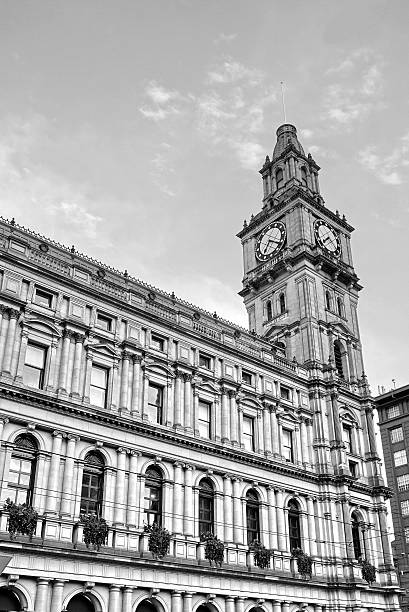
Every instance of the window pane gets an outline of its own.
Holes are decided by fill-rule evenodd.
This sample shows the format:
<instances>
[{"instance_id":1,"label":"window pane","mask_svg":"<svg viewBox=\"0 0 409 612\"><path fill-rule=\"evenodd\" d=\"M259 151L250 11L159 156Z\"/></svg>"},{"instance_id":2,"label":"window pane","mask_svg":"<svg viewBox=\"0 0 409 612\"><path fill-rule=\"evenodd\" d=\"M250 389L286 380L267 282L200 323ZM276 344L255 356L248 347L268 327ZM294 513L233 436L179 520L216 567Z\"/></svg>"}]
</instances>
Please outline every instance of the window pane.
<instances>
[{"instance_id":1,"label":"window pane","mask_svg":"<svg viewBox=\"0 0 409 612\"><path fill-rule=\"evenodd\" d=\"M401 427L396 427L398 428L391 429L390 432L391 442L394 443L401 441L403 441L403 428Z\"/></svg>"},{"instance_id":2,"label":"window pane","mask_svg":"<svg viewBox=\"0 0 409 612\"><path fill-rule=\"evenodd\" d=\"M107 331L110 331L112 326L112 319L109 317L99 314L97 314L97 318L96 323L97 327L98 327Z\"/></svg>"},{"instance_id":3,"label":"window pane","mask_svg":"<svg viewBox=\"0 0 409 612\"><path fill-rule=\"evenodd\" d=\"M409 500L405 500L401 502L401 512L403 516L408 516L409 514Z\"/></svg>"},{"instance_id":4,"label":"window pane","mask_svg":"<svg viewBox=\"0 0 409 612\"><path fill-rule=\"evenodd\" d=\"M394 462L395 466L405 465L407 463L407 459L406 450L402 450L398 451L393 454L394 458Z\"/></svg>"},{"instance_id":5,"label":"window pane","mask_svg":"<svg viewBox=\"0 0 409 612\"><path fill-rule=\"evenodd\" d=\"M45 291L36 288L34 302L39 305L42 305L47 307L51 307L52 303L52 294L49 293Z\"/></svg>"},{"instance_id":6,"label":"window pane","mask_svg":"<svg viewBox=\"0 0 409 612\"><path fill-rule=\"evenodd\" d=\"M40 369L43 368L45 359L45 349L36 345L28 344L26 354L25 361L26 365L29 365Z\"/></svg>"},{"instance_id":7,"label":"window pane","mask_svg":"<svg viewBox=\"0 0 409 612\"><path fill-rule=\"evenodd\" d=\"M162 351L164 350L164 339L156 335L152 334L151 337L151 347L157 350Z\"/></svg>"},{"instance_id":8,"label":"window pane","mask_svg":"<svg viewBox=\"0 0 409 612\"><path fill-rule=\"evenodd\" d=\"M400 406L398 405L394 405L396 406L389 407L387 411L387 418L390 419L400 415Z\"/></svg>"},{"instance_id":9,"label":"window pane","mask_svg":"<svg viewBox=\"0 0 409 612\"><path fill-rule=\"evenodd\" d=\"M97 386L101 388L106 388L107 374L107 370L104 368L96 366L92 366L91 377L91 385L93 385Z\"/></svg>"},{"instance_id":10,"label":"window pane","mask_svg":"<svg viewBox=\"0 0 409 612\"><path fill-rule=\"evenodd\" d=\"M409 490L409 474L404 474L402 475L397 477L397 480L398 490L401 491Z\"/></svg>"},{"instance_id":11,"label":"window pane","mask_svg":"<svg viewBox=\"0 0 409 612\"><path fill-rule=\"evenodd\" d=\"M91 386L90 389L90 403L95 406L104 407L105 407L106 399L106 393L105 389L99 389L101 388Z\"/></svg>"}]
</instances>

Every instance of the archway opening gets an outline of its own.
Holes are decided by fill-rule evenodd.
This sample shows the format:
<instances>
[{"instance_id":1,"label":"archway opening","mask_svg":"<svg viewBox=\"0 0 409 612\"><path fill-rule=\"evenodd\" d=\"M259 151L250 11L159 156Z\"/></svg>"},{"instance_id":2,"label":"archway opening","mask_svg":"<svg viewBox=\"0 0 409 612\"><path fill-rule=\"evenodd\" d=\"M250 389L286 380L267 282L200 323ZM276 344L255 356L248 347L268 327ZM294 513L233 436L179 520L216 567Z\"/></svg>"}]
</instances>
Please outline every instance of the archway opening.
<instances>
[{"instance_id":1,"label":"archway opening","mask_svg":"<svg viewBox=\"0 0 409 612\"><path fill-rule=\"evenodd\" d=\"M22 606L20 601L15 593L11 589L7 588L0 588L0 612L18 611L22 610Z\"/></svg>"},{"instance_id":2,"label":"archway opening","mask_svg":"<svg viewBox=\"0 0 409 612\"><path fill-rule=\"evenodd\" d=\"M67 608L67 612L95 612L95 608L90 598L83 594L76 594L69 602Z\"/></svg>"},{"instance_id":3,"label":"archway opening","mask_svg":"<svg viewBox=\"0 0 409 612\"><path fill-rule=\"evenodd\" d=\"M143 600L136 608L136 612L157 612L157 609L151 601L147 600Z\"/></svg>"}]
</instances>

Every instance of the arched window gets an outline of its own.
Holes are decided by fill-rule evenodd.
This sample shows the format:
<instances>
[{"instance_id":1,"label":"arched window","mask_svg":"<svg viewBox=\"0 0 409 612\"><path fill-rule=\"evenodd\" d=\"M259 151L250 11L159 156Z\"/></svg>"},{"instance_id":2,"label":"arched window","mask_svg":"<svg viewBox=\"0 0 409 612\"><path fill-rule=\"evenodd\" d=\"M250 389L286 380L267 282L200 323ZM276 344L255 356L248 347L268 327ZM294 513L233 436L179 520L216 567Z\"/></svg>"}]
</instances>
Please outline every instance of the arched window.
<instances>
[{"instance_id":1,"label":"arched window","mask_svg":"<svg viewBox=\"0 0 409 612\"><path fill-rule=\"evenodd\" d=\"M95 514L100 517L102 510L104 474L104 461L101 455L97 452L90 452L85 456L82 483L80 509L81 514Z\"/></svg>"},{"instance_id":2,"label":"arched window","mask_svg":"<svg viewBox=\"0 0 409 612\"><path fill-rule=\"evenodd\" d=\"M0 611L21 611L22 607L21 603L16 594L10 589L6 587L2 587L0 590Z\"/></svg>"},{"instance_id":3,"label":"arched window","mask_svg":"<svg viewBox=\"0 0 409 612\"><path fill-rule=\"evenodd\" d=\"M36 469L36 459L38 448L35 439L28 435L21 435L16 438L11 458L9 470L7 496L12 501L16 503L25 503L30 505L32 501L35 477Z\"/></svg>"},{"instance_id":4,"label":"arched window","mask_svg":"<svg viewBox=\"0 0 409 612\"><path fill-rule=\"evenodd\" d=\"M161 526L162 518L162 489L163 479L162 474L158 468L154 467L149 467L146 472L145 477L144 513L144 522L150 525L154 523Z\"/></svg>"},{"instance_id":5,"label":"arched window","mask_svg":"<svg viewBox=\"0 0 409 612\"><path fill-rule=\"evenodd\" d=\"M205 478L200 481L199 488L199 534L209 532L214 533L214 491L213 486L210 480Z\"/></svg>"},{"instance_id":6,"label":"arched window","mask_svg":"<svg viewBox=\"0 0 409 612\"><path fill-rule=\"evenodd\" d=\"M95 608L92 602L87 595L83 594L78 594L71 598L67 606L67 612L95 612Z\"/></svg>"},{"instance_id":7,"label":"arched window","mask_svg":"<svg viewBox=\"0 0 409 612\"><path fill-rule=\"evenodd\" d=\"M281 293L279 297L279 306L280 314L284 314L286 310L286 302L284 293Z\"/></svg>"},{"instance_id":8,"label":"arched window","mask_svg":"<svg viewBox=\"0 0 409 612\"><path fill-rule=\"evenodd\" d=\"M343 365L342 346L340 342L341 341L335 340L334 343L334 350L335 366L337 370L340 377L341 378L345 378L344 368Z\"/></svg>"},{"instance_id":9,"label":"arched window","mask_svg":"<svg viewBox=\"0 0 409 612\"><path fill-rule=\"evenodd\" d=\"M329 291L326 291L325 294L325 298L326 306L327 310L332 310L332 300L331 295Z\"/></svg>"},{"instance_id":10,"label":"arched window","mask_svg":"<svg viewBox=\"0 0 409 612\"><path fill-rule=\"evenodd\" d=\"M361 537L361 531L360 522L356 514L352 514L352 540L353 544L354 556L357 560L362 556Z\"/></svg>"},{"instance_id":11,"label":"arched window","mask_svg":"<svg viewBox=\"0 0 409 612\"><path fill-rule=\"evenodd\" d=\"M246 512L247 534L247 542L250 546L254 540L260 540L259 509L259 499L257 494L255 490L251 489L246 493Z\"/></svg>"},{"instance_id":12,"label":"arched window","mask_svg":"<svg viewBox=\"0 0 409 612\"><path fill-rule=\"evenodd\" d=\"M338 297L337 298L337 311L339 316L343 316L343 303L342 298Z\"/></svg>"},{"instance_id":13,"label":"arched window","mask_svg":"<svg viewBox=\"0 0 409 612\"><path fill-rule=\"evenodd\" d=\"M271 302L269 299L266 304L266 311L267 321L271 321L273 317L272 316L272 307Z\"/></svg>"},{"instance_id":14,"label":"arched window","mask_svg":"<svg viewBox=\"0 0 409 612\"><path fill-rule=\"evenodd\" d=\"M303 186L308 187L307 172L306 168L303 165L301 168L301 181Z\"/></svg>"},{"instance_id":15,"label":"arched window","mask_svg":"<svg viewBox=\"0 0 409 612\"><path fill-rule=\"evenodd\" d=\"M298 503L294 500L290 500L288 504L288 524L289 530L290 552L295 548L301 548L300 516L300 512Z\"/></svg>"},{"instance_id":16,"label":"arched window","mask_svg":"<svg viewBox=\"0 0 409 612\"><path fill-rule=\"evenodd\" d=\"M276 183L277 189L280 189L284 184L284 174L282 169L280 168L279 168L276 173Z\"/></svg>"}]
</instances>

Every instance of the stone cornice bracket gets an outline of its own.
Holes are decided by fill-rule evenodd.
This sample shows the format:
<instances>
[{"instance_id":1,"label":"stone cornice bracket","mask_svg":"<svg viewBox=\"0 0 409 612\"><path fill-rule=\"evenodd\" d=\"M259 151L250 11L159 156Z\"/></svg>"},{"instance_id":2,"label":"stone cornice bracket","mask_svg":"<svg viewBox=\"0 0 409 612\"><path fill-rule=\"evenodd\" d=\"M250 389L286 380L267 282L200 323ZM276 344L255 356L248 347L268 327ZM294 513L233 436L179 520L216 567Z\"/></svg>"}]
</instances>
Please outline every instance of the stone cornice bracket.
<instances>
[{"instance_id":1,"label":"stone cornice bracket","mask_svg":"<svg viewBox=\"0 0 409 612\"><path fill-rule=\"evenodd\" d=\"M95 441L95 446L98 450L98 448L102 448L104 444L102 441L97 441L99 440Z\"/></svg>"},{"instance_id":2,"label":"stone cornice bracket","mask_svg":"<svg viewBox=\"0 0 409 612\"><path fill-rule=\"evenodd\" d=\"M95 582L92 582L88 581L84 583L83 588L84 592L91 591L95 586Z\"/></svg>"},{"instance_id":3,"label":"stone cornice bracket","mask_svg":"<svg viewBox=\"0 0 409 612\"><path fill-rule=\"evenodd\" d=\"M211 602L216 598L216 594L211 593L206 596L206 600L207 602Z\"/></svg>"},{"instance_id":4,"label":"stone cornice bracket","mask_svg":"<svg viewBox=\"0 0 409 612\"><path fill-rule=\"evenodd\" d=\"M8 574L7 577L7 583L10 587L10 585L15 585L18 580L19 580L20 576L17 574Z\"/></svg>"},{"instance_id":5,"label":"stone cornice bracket","mask_svg":"<svg viewBox=\"0 0 409 612\"><path fill-rule=\"evenodd\" d=\"M29 422L26 427L27 431L34 431L36 428L36 423L30 422Z\"/></svg>"},{"instance_id":6,"label":"stone cornice bracket","mask_svg":"<svg viewBox=\"0 0 409 612\"><path fill-rule=\"evenodd\" d=\"M160 589L156 588L152 588L150 589L149 590L149 595L148 599L150 599L154 598L160 593Z\"/></svg>"}]
</instances>

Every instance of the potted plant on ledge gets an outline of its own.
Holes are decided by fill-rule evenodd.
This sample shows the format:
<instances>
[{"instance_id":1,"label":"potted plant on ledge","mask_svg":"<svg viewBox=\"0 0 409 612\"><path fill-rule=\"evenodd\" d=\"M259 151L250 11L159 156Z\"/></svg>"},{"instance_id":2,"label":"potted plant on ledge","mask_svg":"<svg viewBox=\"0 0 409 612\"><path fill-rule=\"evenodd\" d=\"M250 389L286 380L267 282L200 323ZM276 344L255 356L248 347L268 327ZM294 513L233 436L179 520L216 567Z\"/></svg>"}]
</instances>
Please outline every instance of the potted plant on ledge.
<instances>
[{"instance_id":1,"label":"potted plant on ledge","mask_svg":"<svg viewBox=\"0 0 409 612\"><path fill-rule=\"evenodd\" d=\"M362 577L368 584L371 584L376 581L376 570L375 566L371 564L371 563L364 559L361 561L361 565Z\"/></svg>"},{"instance_id":2,"label":"potted plant on ledge","mask_svg":"<svg viewBox=\"0 0 409 612\"><path fill-rule=\"evenodd\" d=\"M270 559L272 555L272 550L268 549L262 544L258 540L254 540L251 544L249 548L253 553L253 556L255 565L261 569L265 569L270 567Z\"/></svg>"},{"instance_id":3,"label":"potted plant on ledge","mask_svg":"<svg viewBox=\"0 0 409 612\"><path fill-rule=\"evenodd\" d=\"M17 504L8 498L4 505L4 510L9 513L8 524L8 530L10 535L10 539L14 540L17 534L28 535L30 540L31 540L35 532L39 515L33 507L25 503L21 504Z\"/></svg>"},{"instance_id":4,"label":"potted plant on ledge","mask_svg":"<svg viewBox=\"0 0 409 612\"><path fill-rule=\"evenodd\" d=\"M209 562L211 566L214 561L215 566L221 567L224 559L224 543L216 536L212 532L201 533L200 537L201 541L205 542L205 557Z\"/></svg>"},{"instance_id":5,"label":"potted plant on ledge","mask_svg":"<svg viewBox=\"0 0 409 612\"><path fill-rule=\"evenodd\" d=\"M163 527L159 526L156 522L151 525L144 525L144 532L149 534L148 543L148 548L152 555L156 559L160 559L164 557L168 554L171 536L168 530Z\"/></svg>"},{"instance_id":6,"label":"potted plant on ledge","mask_svg":"<svg viewBox=\"0 0 409 612\"><path fill-rule=\"evenodd\" d=\"M92 545L95 550L99 551L102 545L105 545L107 540L109 529L105 519L94 514L85 514L80 516L80 522L83 526L83 541L89 549Z\"/></svg>"},{"instance_id":7,"label":"potted plant on ledge","mask_svg":"<svg viewBox=\"0 0 409 612\"><path fill-rule=\"evenodd\" d=\"M305 580L311 578L312 570L312 557L305 553L303 551L301 548L294 548L292 551L292 556L296 559L297 563L297 567L298 571Z\"/></svg>"}]
</instances>

